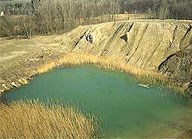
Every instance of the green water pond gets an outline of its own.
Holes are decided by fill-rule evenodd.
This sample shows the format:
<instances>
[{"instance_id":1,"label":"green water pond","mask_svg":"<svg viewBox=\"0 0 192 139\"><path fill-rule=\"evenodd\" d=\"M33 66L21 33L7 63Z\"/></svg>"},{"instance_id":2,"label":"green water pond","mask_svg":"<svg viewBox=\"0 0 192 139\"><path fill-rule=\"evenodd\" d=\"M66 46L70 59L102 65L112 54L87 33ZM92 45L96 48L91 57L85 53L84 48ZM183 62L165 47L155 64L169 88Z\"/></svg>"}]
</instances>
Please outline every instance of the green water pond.
<instances>
[{"instance_id":1,"label":"green water pond","mask_svg":"<svg viewBox=\"0 0 192 139\"><path fill-rule=\"evenodd\" d=\"M70 105L80 110L86 114L92 114L98 119L99 133L98 137L101 138L154 138L168 138L177 137L181 135L192 128L192 100L186 97L170 91L165 88L154 87L146 88L139 86L137 81L131 76L125 73L108 71L99 69L97 67L90 65L82 65L84 66L79 66L56 69L38 76L33 79L29 85L26 85L18 89L13 90L3 95L2 98L5 101L30 100L38 99L40 102L55 101L69 105Z\"/></svg>"}]
</instances>

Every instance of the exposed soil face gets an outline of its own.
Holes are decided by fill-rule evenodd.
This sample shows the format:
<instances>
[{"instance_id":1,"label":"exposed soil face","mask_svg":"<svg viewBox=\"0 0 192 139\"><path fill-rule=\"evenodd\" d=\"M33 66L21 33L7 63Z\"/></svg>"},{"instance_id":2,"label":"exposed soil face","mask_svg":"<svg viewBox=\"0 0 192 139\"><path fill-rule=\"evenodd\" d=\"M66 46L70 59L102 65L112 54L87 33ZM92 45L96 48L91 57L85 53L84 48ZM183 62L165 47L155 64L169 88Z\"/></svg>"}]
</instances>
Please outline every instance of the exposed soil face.
<instances>
[{"instance_id":1,"label":"exposed soil face","mask_svg":"<svg viewBox=\"0 0 192 139\"><path fill-rule=\"evenodd\" d=\"M101 56L111 56L121 58L126 64L133 65L139 68L150 70L158 71L158 66L170 56L178 52L187 47L191 44L192 37L192 33L191 28L192 22L179 21L175 21L143 20L138 20L134 21L130 20L131 21L111 22L88 26L81 26L75 29L70 32L65 34L61 37L54 40L60 45L62 49L78 52L85 52ZM85 38L91 35L92 37L92 43Z\"/></svg>"},{"instance_id":2,"label":"exposed soil face","mask_svg":"<svg viewBox=\"0 0 192 139\"><path fill-rule=\"evenodd\" d=\"M142 69L160 72L167 75L173 81L177 82L181 86L186 88L190 88L191 84L192 76L192 63L191 59L192 53L191 49L192 43L192 21L183 21L167 20L163 21L159 20L134 20L132 21L126 21L105 23L96 25L88 26L81 26L75 29L70 32L63 35L63 37L58 38L54 41L60 45L62 49L72 51L89 53L100 56L107 56L117 58L126 64L135 66ZM92 43L86 39L86 37L92 35ZM191 95L191 88L187 90Z\"/></svg>"}]
</instances>

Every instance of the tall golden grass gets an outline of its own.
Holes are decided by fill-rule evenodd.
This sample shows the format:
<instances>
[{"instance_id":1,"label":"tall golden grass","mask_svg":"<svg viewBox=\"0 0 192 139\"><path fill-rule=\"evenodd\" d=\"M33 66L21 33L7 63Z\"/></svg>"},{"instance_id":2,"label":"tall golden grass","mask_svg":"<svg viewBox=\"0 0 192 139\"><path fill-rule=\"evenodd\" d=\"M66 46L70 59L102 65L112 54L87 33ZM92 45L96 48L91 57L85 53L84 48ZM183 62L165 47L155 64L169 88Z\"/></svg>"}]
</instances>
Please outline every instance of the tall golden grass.
<instances>
[{"instance_id":1,"label":"tall golden grass","mask_svg":"<svg viewBox=\"0 0 192 139\"><path fill-rule=\"evenodd\" d=\"M27 139L42 138L46 139L61 138L73 138L77 139L92 138L96 131L96 127L95 122L92 117L86 118L80 113L76 111L69 107L64 108L60 105L55 105L48 107L43 104L36 101L32 101L30 102L13 102L7 105L3 104L0 104L0 138L8 139L11 138L18 139L23 138Z\"/></svg>"},{"instance_id":2,"label":"tall golden grass","mask_svg":"<svg viewBox=\"0 0 192 139\"><path fill-rule=\"evenodd\" d=\"M131 74L135 76L137 80L141 82L142 83L153 85L164 86L168 87L168 88L178 92L184 92L184 88L182 87L180 87L174 83L169 81L167 77L157 72L146 70L141 69L134 66L129 65L122 61L122 59L113 58L113 57L100 56L96 56L91 54L85 53L79 53L71 52L73 53L69 53L62 55L64 56L60 58L56 61L49 62L43 65L38 68L38 73L43 73L55 67L57 67L63 65L74 65L89 64L93 64L100 68L103 68L109 70L117 70Z\"/></svg>"}]
</instances>

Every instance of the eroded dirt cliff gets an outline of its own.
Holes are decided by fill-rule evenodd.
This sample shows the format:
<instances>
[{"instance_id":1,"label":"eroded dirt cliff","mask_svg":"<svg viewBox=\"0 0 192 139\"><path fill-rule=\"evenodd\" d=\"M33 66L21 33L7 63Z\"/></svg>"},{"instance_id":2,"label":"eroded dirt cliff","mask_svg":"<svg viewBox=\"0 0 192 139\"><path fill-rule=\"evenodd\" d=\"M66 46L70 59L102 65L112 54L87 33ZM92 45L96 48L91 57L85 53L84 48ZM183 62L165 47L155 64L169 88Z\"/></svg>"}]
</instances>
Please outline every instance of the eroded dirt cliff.
<instances>
[{"instance_id":1,"label":"eroded dirt cliff","mask_svg":"<svg viewBox=\"0 0 192 139\"><path fill-rule=\"evenodd\" d=\"M192 46L192 21L175 21L167 20L169 21L149 20L139 20L135 21L127 21L104 23L96 25L86 26L81 26L75 29L70 32L65 34L61 37L54 40L66 51L70 51L90 53L95 55L102 56L107 56L120 59L126 64L132 65L142 69L150 70L155 71L159 71L164 74L168 75L172 80L177 81L184 85L189 85L192 79L192 60L191 62L192 52L191 48Z\"/></svg>"}]
</instances>

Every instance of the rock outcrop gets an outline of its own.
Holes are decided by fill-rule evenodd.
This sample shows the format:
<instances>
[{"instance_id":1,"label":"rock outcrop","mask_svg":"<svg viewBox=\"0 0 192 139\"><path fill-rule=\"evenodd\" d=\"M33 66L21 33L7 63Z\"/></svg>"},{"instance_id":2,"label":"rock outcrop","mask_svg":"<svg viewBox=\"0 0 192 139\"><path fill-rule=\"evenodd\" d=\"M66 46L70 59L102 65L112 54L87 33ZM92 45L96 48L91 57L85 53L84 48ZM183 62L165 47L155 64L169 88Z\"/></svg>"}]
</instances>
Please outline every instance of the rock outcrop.
<instances>
[{"instance_id":1,"label":"rock outcrop","mask_svg":"<svg viewBox=\"0 0 192 139\"><path fill-rule=\"evenodd\" d=\"M165 60L159 67L159 71L164 74L168 75L171 80L180 84L184 86L192 97L192 45L190 46L187 47L187 48L180 51L172 55Z\"/></svg>"}]
</instances>

